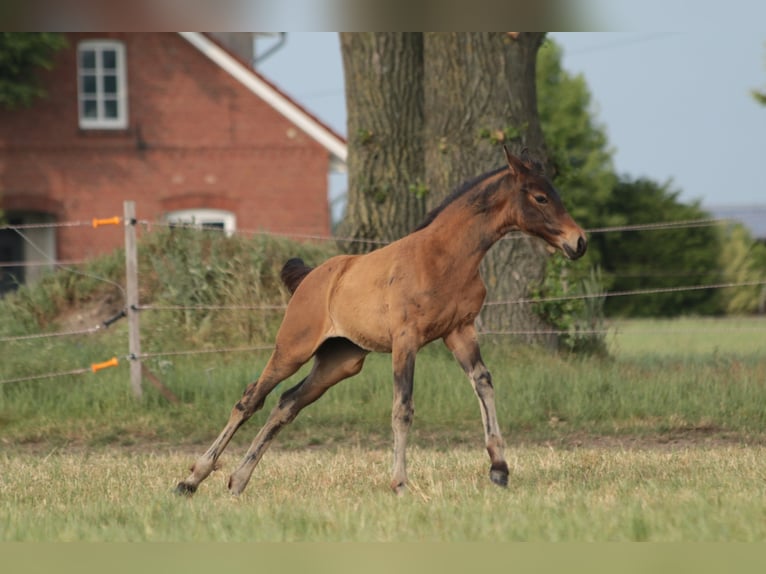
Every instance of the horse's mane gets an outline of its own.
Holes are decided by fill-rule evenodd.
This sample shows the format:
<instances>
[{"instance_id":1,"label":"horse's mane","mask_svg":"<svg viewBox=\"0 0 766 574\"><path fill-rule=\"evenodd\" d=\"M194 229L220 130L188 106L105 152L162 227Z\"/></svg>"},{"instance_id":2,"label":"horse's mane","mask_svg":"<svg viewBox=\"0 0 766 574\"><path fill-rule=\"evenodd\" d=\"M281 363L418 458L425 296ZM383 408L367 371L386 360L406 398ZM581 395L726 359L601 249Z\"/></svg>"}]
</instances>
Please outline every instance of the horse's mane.
<instances>
[{"instance_id":1,"label":"horse's mane","mask_svg":"<svg viewBox=\"0 0 766 574\"><path fill-rule=\"evenodd\" d=\"M418 226L415 231L421 230L431 224L442 211L449 205L467 193L468 191L473 189L483 181L507 169L507 164L499 167L464 182L455 189L443 200L441 204L428 213L422 222Z\"/></svg>"}]
</instances>

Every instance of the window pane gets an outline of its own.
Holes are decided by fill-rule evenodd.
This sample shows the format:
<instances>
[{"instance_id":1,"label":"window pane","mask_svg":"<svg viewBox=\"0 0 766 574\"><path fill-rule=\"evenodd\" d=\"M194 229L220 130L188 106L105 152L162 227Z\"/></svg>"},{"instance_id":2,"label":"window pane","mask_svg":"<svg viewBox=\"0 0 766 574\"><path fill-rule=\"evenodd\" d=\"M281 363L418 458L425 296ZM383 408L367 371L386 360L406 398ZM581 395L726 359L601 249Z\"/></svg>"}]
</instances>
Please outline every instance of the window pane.
<instances>
[{"instance_id":1,"label":"window pane","mask_svg":"<svg viewBox=\"0 0 766 574\"><path fill-rule=\"evenodd\" d=\"M102 56L103 68L107 70L112 70L116 69L116 51L111 49L103 50Z\"/></svg>"},{"instance_id":2,"label":"window pane","mask_svg":"<svg viewBox=\"0 0 766 574\"><path fill-rule=\"evenodd\" d=\"M82 50L80 53L80 63L81 69L95 69L96 66L95 61L95 50Z\"/></svg>"},{"instance_id":3,"label":"window pane","mask_svg":"<svg viewBox=\"0 0 766 574\"><path fill-rule=\"evenodd\" d=\"M84 94L95 95L96 91L96 76L92 75L83 75L81 78L81 92Z\"/></svg>"},{"instance_id":4,"label":"window pane","mask_svg":"<svg viewBox=\"0 0 766 574\"><path fill-rule=\"evenodd\" d=\"M103 78L103 92L106 94L117 94L117 77L114 75L105 75Z\"/></svg>"},{"instance_id":5,"label":"window pane","mask_svg":"<svg viewBox=\"0 0 766 574\"><path fill-rule=\"evenodd\" d=\"M104 101L104 105L105 117L110 119L114 119L118 117L118 105L117 101L112 100Z\"/></svg>"},{"instance_id":6,"label":"window pane","mask_svg":"<svg viewBox=\"0 0 766 574\"><path fill-rule=\"evenodd\" d=\"M87 42L81 45L78 51L78 60L79 68L78 87L80 118L80 125L86 129L115 129L127 127L127 109L122 98L126 90L124 72L124 52L121 42L106 40L100 40L96 42Z\"/></svg>"},{"instance_id":7,"label":"window pane","mask_svg":"<svg viewBox=\"0 0 766 574\"><path fill-rule=\"evenodd\" d=\"M98 118L97 101L93 99L87 99L82 101L82 113L83 117L88 118Z\"/></svg>"}]
</instances>

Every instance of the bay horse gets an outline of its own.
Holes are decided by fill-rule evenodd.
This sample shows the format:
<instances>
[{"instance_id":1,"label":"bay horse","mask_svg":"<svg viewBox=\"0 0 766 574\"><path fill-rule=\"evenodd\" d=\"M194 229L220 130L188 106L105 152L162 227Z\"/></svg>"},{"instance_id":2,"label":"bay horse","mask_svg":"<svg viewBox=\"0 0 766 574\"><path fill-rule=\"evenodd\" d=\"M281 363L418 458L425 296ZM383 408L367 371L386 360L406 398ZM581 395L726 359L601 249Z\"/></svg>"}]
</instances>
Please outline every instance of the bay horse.
<instances>
[{"instance_id":1,"label":"bay horse","mask_svg":"<svg viewBox=\"0 0 766 574\"><path fill-rule=\"evenodd\" d=\"M553 185L528 158L514 156L504 146L506 165L467 182L436 208L414 232L375 251L360 255L338 255L312 269L296 258L286 262L281 278L292 295L276 338L274 350L258 379L247 386L241 399L233 406L228 422L207 451L192 465L191 474L177 485L176 492L191 495L217 465L217 461L238 428L262 407L269 392L314 357L312 370L301 382L283 393L227 484L231 494L241 494L262 456L280 430L336 383L359 373L369 352L391 353L394 388L392 415L394 457L391 488L399 494L406 489L407 479L405 447L413 418L413 380L416 352L426 344L441 337L467 375L478 398L490 462L490 480L506 487L509 473L496 413L491 375L481 357L474 323L487 293L478 268L488 249L509 231L516 230L541 238L570 259L578 259L587 250L585 233L570 217Z\"/></svg>"}]
</instances>

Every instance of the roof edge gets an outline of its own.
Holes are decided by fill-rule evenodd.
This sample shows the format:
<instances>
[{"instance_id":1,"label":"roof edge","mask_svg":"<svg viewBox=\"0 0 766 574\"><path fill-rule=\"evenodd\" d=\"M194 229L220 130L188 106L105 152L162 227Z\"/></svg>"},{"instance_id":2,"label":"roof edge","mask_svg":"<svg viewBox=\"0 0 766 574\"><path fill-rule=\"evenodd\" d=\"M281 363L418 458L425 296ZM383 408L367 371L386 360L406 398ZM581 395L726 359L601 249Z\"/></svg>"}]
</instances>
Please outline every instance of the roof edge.
<instances>
[{"instance_id":1,"label":"roof edge","mask_svg":"<svg viewBox=\"0 0 766 574\"><path fill-rule=\"evenodd\" d=\"M249 90L259 97L330 152L334 158L345 164L347 157L347 147L345 139L335 132L252 69L247 66L238 58L203 33L197 32L179 32L177 33L208 58L233 77Z\"/></svg>"}]
</instances>

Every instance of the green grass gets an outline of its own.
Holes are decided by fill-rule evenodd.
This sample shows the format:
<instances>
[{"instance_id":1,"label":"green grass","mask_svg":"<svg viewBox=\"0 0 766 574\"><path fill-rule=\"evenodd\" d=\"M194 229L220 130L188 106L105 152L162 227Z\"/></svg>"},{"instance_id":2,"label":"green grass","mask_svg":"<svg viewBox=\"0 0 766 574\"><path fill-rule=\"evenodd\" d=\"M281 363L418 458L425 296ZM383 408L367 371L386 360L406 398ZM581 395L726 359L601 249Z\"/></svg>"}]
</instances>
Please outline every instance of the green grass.
<instances>
[{"instance_id":1,"label":"green grass","mask_svg":"<svg viewBox=\"0 0 766 574\"><path fill-rule=\"evenodd\" d=\"M766 458L763 447L731 447L676 449L557 449L545 447L515 447L509 450L512 481L508 489L501 489L488 482L485 455L477 449L410 449L411 489L403 498L388 492L389 451L350 448L289 451L275 449L263 459L244 495L234 500L225 490L226 477L236 460L226 456L223 471L214 473L192 500L171 495L172 482L184 474L189 455L176 453L126 454L112 451L94 454L0 455L1 468L11 469L0 483L0 541L592 541L766 541Z\"/></svg>"},{"instance_id":2,"label":"green grass","mask_svg":"<svg viewBox=\"0 0 766 574\"><path fill-rule=\"evenodd\" d=\"M622 359L655 357L662 358L696 357L704 360L711 357L744 356L753 356L766 357L766 317L737 317L715 318L687 317L663 320L649 319L634 319L613 322L612 326L614 330L608 337L609 350L612 355Z\"/></svg>"},{"instance_id":3,"label":"green grass","mask_svg":"<svg viewBox=\"0 0 766 574\"><path fill-rule=\"evenodd\" d=\"M506 492L489 483L477 403L467 382L452 358L438 345L423 350L416 366L416 415L409 449L411 493L401 501L389 493L391 372L389 356L371 355L361 376L337 386L284 430L263 460L242 498L234 502L225 489L227 477L274 403L281 388L239 433L222 459L223 469L209 477L193 500L178 499L169 492L222 427L245 382L255 377L267 354L188 357L152 361L151 366L183 402L172 406L147 385L144 402L136 402L130 392L126 365L97 374L0 387L0 540L220 541L523 540L559 541L612 540L766 540L764 429L766 397L766 365L758 352L737 353L619 356L607 361L550 355L530 349L510 350L500 341L485 341L485 357L494 372L500 421L508 443L511 485ZM68 360L78 355L74 344L66 342Z\"/></svg>"},{"instance_id":4,"label":"green grass","mask_svg":"<svg viewBox=\"0 0 766 574\"><path fill-rule=\"evenodd\" d=\"M527 348L510 348L504 339L486 339L483 345L485 359L494 376L500 422L509 441L569 440L580 435L634 436L687 434L760 441L766 427L766 368L759 331L728 349L711 353L670 351L655 341L675 337L661 334L664 323L654 322L650 342L628 324L613 359L565 357ZM217 434L248 381L254 380L268 355L264 352L248 354L211 355L154 359L147 364L180 399L181 405L171 405L145 381L145 400L138 402L130 394L127 360L116 368L94 373L0 386L0 444L83 445L90 446L129 445L149 440L180 444L203 444ZM388 355L370 355L362 374L331 389L319 402L306 409L278 439L293 447L358 441L360 436L375 444L388 443L390 431L391 367ZM413 440L427 446L439 442L480 440L479 410L471 388L458 366L441 344L433 344L418 354L415 388L416 414ZM78 368L110 357L124 341L123 325L105 337L4 345L0 378L29 373ZM263 422L278 395L305 374L307 367L278 388L242 432L249 436ZM647 348L642 354L622 351L631 344ZM712 339L709 330L688 331ZM718 334L719 350L727 339ZM716 325L726 330L728 321Z\"/></svg>"}]
</instances>

